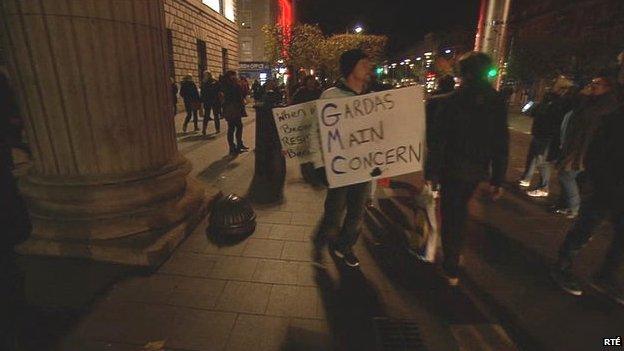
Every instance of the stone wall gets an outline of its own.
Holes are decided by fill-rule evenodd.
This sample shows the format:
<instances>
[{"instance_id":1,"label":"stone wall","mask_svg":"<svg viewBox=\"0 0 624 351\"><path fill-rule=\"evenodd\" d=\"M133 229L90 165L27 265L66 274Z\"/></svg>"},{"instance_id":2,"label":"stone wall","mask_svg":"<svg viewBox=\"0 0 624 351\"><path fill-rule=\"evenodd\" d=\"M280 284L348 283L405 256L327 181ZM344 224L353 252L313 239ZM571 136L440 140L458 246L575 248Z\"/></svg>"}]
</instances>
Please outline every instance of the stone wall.
<instances>
[{"instance_id":1,"label":"stone wall","mask_svg":"<svg viewBox=\"0 0 624 351\"><path fill-rule=\"evenodd\" d=\"M188 73L192 74L195 81L199 82L197 39L205 41L207 56L207 69L211 71L215 77L223 73L222 49L228 49L228 62L227 69L237 70L239 59L238 25L198 0L164 0L166 28L172 31L175 74L176 83L180 81L183 76Z\"/></svg>"}]
</instances>

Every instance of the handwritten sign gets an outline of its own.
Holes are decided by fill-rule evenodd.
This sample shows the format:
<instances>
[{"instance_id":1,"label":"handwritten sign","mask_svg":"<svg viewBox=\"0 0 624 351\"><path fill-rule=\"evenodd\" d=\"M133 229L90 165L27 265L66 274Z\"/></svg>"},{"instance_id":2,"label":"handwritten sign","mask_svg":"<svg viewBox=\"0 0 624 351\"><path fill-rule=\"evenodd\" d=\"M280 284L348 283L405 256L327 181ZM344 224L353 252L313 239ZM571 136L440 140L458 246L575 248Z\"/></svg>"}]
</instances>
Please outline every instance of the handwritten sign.
<instances>
[{"instance_id":1,"label":"handwritten sign","mask_svg":"<svg viewBox=\"0 0 624 351\"><path fill-rule=\"evenodd\" d=\"M425 115L423 90L421 86L414 86L404 88L350 97L316 100L322 154L328 181L331 188L364 182L380 177L389 177L421 171L425 153Z\"/></svg>"},{"instance_id":2,"label":"handwritten sign","mask_svg":"<svg viewBox=\"0 0 624 351\"><path fill-rule=\"evenodd\" d=\"M294 158L298 159L300 163L313 162L316 158L320 159L320 155L314 155L314 150L310 148L311 133L315 128L316 118L316 106L314 101L281 108L275 108L272 110L278 132L284 155L289 158Z\"/></svg>"}]
</instances>

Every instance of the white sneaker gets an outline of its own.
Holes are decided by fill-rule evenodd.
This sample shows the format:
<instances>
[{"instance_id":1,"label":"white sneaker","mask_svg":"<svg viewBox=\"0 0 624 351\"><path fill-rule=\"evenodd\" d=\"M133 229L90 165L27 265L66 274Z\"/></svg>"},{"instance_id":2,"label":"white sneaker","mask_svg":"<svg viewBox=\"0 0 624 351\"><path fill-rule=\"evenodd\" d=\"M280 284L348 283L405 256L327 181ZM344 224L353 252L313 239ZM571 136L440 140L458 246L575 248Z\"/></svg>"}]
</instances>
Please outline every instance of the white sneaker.
<instances>
[{"instance_id":1,"label":"white sneaker","mask_svg":"<svg viewBox=\"0 0 624 351\"><path fill-rule=\"evenodd\" d=\"M535 197L547 197L549 194L549 192L545 190L541 189L535 189L537 190L528 191L527 194L528 196Z\"/></svg>"},{"instance_id":2,"label":"white sneaker","mask_svg":"<svg viewBox=\"0 0 624 351\"><path fill-rule=\"evenodd\" d=\"M528 188L530 185L530 181L524 180L519 180L519 182L518 182L520 187L524 188Z\"/></svg>"}]
</instances>

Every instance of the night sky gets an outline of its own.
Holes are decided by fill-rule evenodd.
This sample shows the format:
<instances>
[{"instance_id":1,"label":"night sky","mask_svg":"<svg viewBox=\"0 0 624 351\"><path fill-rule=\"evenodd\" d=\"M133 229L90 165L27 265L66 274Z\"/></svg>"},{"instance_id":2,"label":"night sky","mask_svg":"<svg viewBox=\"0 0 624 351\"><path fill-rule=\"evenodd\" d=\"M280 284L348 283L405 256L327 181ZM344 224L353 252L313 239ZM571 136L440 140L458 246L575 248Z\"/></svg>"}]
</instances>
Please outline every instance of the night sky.
<instances>
[{"instance_id":1,"label":"night sky","mask_svg":"<svg viewBox=\"0 0 624 351\"><path fill-rule=\"evenodd\" d=\"M321 27L325 34L344 33L347 28L353 28L356 23L361 23L369 34L386 34L389 38L389 55L392 56L419 42L425 33L452 27L464 27L476 29L480 0L335 0L296 0L297 20L304 23L318 23Z\"/></svg>"}]
</instances>

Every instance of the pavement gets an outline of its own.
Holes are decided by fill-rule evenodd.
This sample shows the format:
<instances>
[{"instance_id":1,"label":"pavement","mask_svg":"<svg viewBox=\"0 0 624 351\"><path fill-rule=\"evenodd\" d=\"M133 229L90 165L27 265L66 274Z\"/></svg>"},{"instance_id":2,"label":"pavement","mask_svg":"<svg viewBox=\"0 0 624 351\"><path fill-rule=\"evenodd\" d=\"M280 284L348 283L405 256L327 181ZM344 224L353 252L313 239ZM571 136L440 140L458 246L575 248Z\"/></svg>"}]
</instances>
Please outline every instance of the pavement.
<instances>
[{"instance_id":1,"label":"pavement","mask_svg":"<svg viewBox=\"0 0 624 351\"><path fill-rule=\"evenodd\" d=\"M476 200L471 203L470 237L465 255L461 289L451 289L438 279L434 268L410 258L399 244L373 226L366 226L354 250L361 261L361 270L345 269L324 250L326 270L311 266L311 238L321 217L325 190L304 184L297 163L288 161L284 202L271 205L254 205L258 226L250 237L223 247L206 231L207 219L180 245L168 261L152 271L81 260L18 256L13 273L17 283L14 299L15 316L11 326L19 342L19 350L68 350L72 351L129 350L449 350L600 350L597 336L616 337L624 324L621 309L602 299L574 299L559 292L547 280L545 267L569 223L544 211L547 204L533 203L510 187L503 200L494 204ZM224 122L221 134L215 134L211 123L207 137L195 132L177 133L179 150L194 166L192 174L208 188L243 195L248 191L254 168L254 151L229 157ZM528 135L513 132L512 167L507 179L517 179L518 165L527 147ZM244 120L244 141L251 148L255 143L254 113ZM599 254L588 253L581 266L590 271ZM591 252L597 252L606 244L596 239ZM418 183L419 175L409 175L401 181ZM181 131L182 114L176 117L176 129ZM518 129L527 122L519 119Z\"/></svg>"},{"instance_id":2,"label":"pavement","mask_svg":"<svg viewBox=\"0 0 624 351\"><path fill-rule=\"evenodd\" d=\"M494 323L498 323L507 331L519 348L529 350L602 350L603 340L611 335L620 336L624 329L624 308L588 287L592 276L601 263L613 233L607 222L597 229L595 237L582 252L575 263L575 273L584 281L585 295L579 298L567 295L551 282L548 275L549 266L556 260L558 249L573 221L551 213L550 208L556 203L560 190L554 173L549 197L541 199L530 198L516 186L515 181L521 177L530 141L531 118L520 114L510 114L509 122L511 131L510 165L503 198L496 202L488 201L479 190L469 205L470 218L467 228L467 238L462 260L461 290L494 316ZM413 214L410 203L405 204L405 195L393 189L380 189L378 194L381 210L394 223L408 223L399 226L399 230L409 230L409 219ZM393 188L417 188L423 184L419 176L411 175L396 179ZM624 279L624 272L620 272L620 279Z\"/></svg>"}]
</instances>

